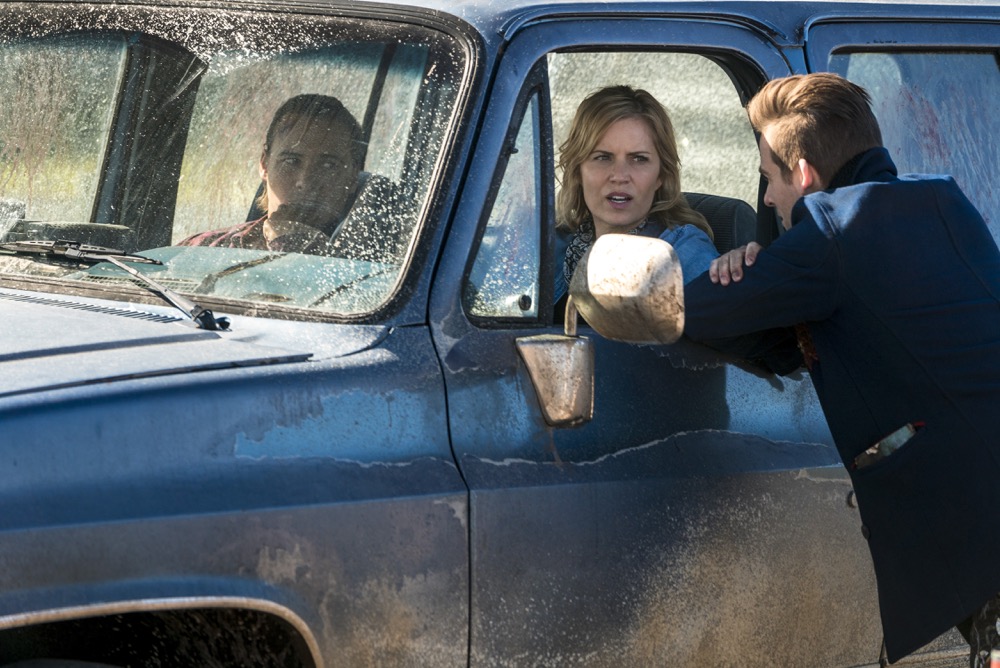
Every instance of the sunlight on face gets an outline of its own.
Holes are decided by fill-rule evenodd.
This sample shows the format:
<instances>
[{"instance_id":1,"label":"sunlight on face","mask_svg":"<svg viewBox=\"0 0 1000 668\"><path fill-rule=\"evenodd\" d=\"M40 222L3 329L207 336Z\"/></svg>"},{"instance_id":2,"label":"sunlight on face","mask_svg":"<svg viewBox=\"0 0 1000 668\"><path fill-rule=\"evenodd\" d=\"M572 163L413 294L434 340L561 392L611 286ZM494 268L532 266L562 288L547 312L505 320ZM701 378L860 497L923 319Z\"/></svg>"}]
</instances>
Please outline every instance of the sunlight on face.
<instances>
[{"instance_id":1,"label":"sunlight on face","mask_svg":"<svg viewBox=\"0 0 1000 668\"><path fill-rule=\"evenodd\" d=\"M803 195L801 188L797 187L794 178L787 178L780 166L774 157L767 139L768 128L761 135L759 144L760 154L760 173L767 180L767 185L763 200L765 205L774 208L781 224L786 230L791 228L791 214L793 206Z\"/></svg>"},{"instance_id":2,"label":"sunlight on face","mask_svg":"<svg viewBox=\"0 0 1000 668\"><path fill-rule=\"evenodd\" d=\"M261 158L261 178L266 182L268 197L268 215L273 216L281 208L283 217L322 229L336 223L345 215L357 186L360 166L355 164L352 154L350 133L344 125L335 121L295 118L276 133L270 151Z\"/></svg>"},{"instance_id":3,"label":"sunlight on face","mask_svg":"<svg viewBox=\"0 0 1000 668\"><path fill-rule=\"evenodd\" d=\"M593 218L596 234L601 235L608 232L626 232L640 224L647 216L662 182L660 178L660 161L654 145L652 131L647 122L639 117L629 117L617 121L610 126L581 166L581 178L585 203Z\"/></svg>"}]
</instances>

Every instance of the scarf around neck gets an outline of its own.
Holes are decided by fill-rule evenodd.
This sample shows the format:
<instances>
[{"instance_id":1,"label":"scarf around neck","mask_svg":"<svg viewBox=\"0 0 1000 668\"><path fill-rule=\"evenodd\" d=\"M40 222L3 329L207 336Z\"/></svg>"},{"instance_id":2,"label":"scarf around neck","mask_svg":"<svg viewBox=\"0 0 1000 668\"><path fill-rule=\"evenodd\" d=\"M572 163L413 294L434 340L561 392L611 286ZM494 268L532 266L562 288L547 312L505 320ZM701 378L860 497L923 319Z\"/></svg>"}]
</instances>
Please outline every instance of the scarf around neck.
<instances>
[{"instance_id":1,"label":"scarf around neck","mask_svg":"<svg viewBox=\"0 0 1000 668\"><path fill-rule=\"evenodd\" d=\"M596 237L596 231L592 219L585 219L580 225L567 246L565 254L563 272L567 287L569 286L572 276L580 260L593 244ZM626 234L639 235L650 223L648 217L634 228L630 229Z\"/></svg>"}]
</instances>

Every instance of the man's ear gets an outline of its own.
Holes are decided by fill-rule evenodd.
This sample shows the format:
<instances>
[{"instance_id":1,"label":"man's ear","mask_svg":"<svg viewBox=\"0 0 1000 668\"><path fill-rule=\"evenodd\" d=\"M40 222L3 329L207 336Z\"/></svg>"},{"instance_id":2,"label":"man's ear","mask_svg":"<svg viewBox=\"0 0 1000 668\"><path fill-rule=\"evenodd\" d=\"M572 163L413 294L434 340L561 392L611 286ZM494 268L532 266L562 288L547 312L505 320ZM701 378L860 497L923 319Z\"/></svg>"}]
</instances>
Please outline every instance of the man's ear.
<instances>
[{"instance_id":1,"label":"man's ear","mask_svg":"<svg viewBox=\"0 0 1000 668\"><path fill-rule=\"evenodd\" d=\"M799 159L797 163L797 170L799 174L799 183L803 195L821 190L825 187L817 170L805 159Z\"/></svg>"},{"instance_id":2,"label":"man's ear","mask_svg":"<svg viewBox=\"0 0 1000 668\"><path fill-rule=\"evenodd\" d=\"M267 155L266 148L262 153L259 162L259 175L262 180L266 180L267 176L266 159Z\"/></svg>"}]
</instances>

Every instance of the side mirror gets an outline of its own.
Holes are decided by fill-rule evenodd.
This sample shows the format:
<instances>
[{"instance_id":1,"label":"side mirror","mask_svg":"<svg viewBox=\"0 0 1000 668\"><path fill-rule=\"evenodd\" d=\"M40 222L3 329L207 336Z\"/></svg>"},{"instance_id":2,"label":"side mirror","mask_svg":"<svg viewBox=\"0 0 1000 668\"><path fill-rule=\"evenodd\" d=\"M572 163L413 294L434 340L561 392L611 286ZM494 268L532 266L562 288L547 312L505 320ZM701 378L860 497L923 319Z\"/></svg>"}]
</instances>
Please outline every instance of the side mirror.
<instances>
[{"instance_id":1,"label":"side mirror","mask_svg":"<svg viewBox=\"0 0 1000 668\"><path fill-rule=\"evenodd\" d=\"M528 371L546 423L555 427L574 427L589 421L593 418L594 400L594 353L591 341L585 337L577 336L577 312L571 296L567 302L564 335L542 335L517 338L515 343Z\"/></svg>"},{"instance_id":2,"label":"side mirror","mask_svg":"<svg viewBox=\"0 0 1000 668\"><path fill-rule=\"evenodd\" d=\"M634 343L667 344L675 342L683 334L684 322L683 280L680 264L673 247L663 240L624 234L605 234L597 240L579 262L570 283L569 293L577 308L590 326L605 338Z\"/></svg>"},{"instance_id":3,"label":"side mirror","mask_svg":"<svg viewBox=\"0 0 1000 668\"><path fill-rule=\"evenodd\" d=\"M681 268L673 248L663 240L619 234L601 236L580 261L571 281L566 310L565 335L542 335L517 338L516 345L528 371L545 420L550 426L563 427L577 426L592 420L594 407L594 351L590 340L576 335L578 311L594 329L606 338L635 343L669 344L681 337L684 324L683 285Z\"/></svg>"}]
</instances>

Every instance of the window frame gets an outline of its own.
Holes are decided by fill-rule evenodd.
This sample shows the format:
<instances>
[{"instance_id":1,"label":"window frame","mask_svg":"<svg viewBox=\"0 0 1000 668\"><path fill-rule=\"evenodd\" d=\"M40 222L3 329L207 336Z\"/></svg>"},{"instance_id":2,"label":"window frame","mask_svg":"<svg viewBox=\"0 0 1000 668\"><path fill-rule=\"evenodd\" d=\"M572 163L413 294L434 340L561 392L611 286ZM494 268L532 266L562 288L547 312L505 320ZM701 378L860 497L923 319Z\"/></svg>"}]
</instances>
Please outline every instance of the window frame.
<instances>
[{"instance_id":1,"label":"window frame","mask_svg":"<svg viewBox=\"0 0 1000 668\"><path fill-rule=\"evenodd\" d=\"M525 81L516 101L489 187L488 194L481 212L474 241L462 278L461 298L464 311L470 321L483 328L505 328L514 325L552 325L552 306L554 287L554 236L547 231L554 223L554 155L547 62L543 59L536 62ZM535 185L538 198L540 227L537 231L540 262L537 287L538 303L534 305L535 315L521 317L477 315L473 313L467 297L472 271L482 246L482 242L513 152L522 124L527 121L536 123L536 138L539 142L538 157L540 164L536 164L536 174L541 181ZM530 113L532 98L537 99L537 117L533 119Z\"/></svg>"},{"instance_id":2,"label":"window frame","mask_svg":"<svg viewBox=\"0 0 1000 668\"><path fill-rule=\"evenodd\" d=\"M547 62L550 53L616 51L689 53L709 59L727 74L742 104L746 103L759 86L774 73L774 67L783 75L791 72L776 46L760 38L760 34L746 27L697 19L679 19L667 16L646 17L641 21L620 17L600 19L602 41L595 41L593 30L595 16L555 22L530 22L520 28L505 56L505 62L524 57L523 49L533 52L531 68L521 87L503 139L503 147L491 176L483 207L478 212L476 231L462 276L459 298L466 317L476 328L489 329L533 326L540 327L563 323L562 315L554 302L554 271L561 271L561 257L556 257L555 200L555 153ZM466 296L466 289L509 157L509 147L516 138L528 99L534 90L540 90L540 133L545 144L543 155L541 267L540 276L538 315L533 318L485 317L471 313ZM765 245L778 236L777 221L772 210L763 205L764 188L757 183L758 238ZM699 24L698 37L685 35L684 39L665 39L656 27L665 25L687 25L693 22ZM702 30L717 37L703 40ZM739 32L739 40L727 39L734 32ZM542 32L546 37L532 38ZM492 97L488 104L497 104Z\"/></svg>"},{"instance_id":3,"label":"window frame","mask_svg":"<svg viewBox=\"0 0 1000 668\"><path fill-rule=\"evenodd\" d=\"M380 25L389 26L395 36L413 32L436 33L430 53L455 55L426 66L425 76L447 82L443 88L436 83L433 91L421 86L415 104L438 108L443 95L448 100L447 113L433 137L410 143L403 168L425 170L426 191L415 211L416 225L407 256L402 263L395 284L378 306L362 313L339 313L262 303L245 304L198 294L200 304L232 313L288 320L346 323L412 322L425 319L430 278L434 266L432 244L440 243L441 218L452 190L447 186L461 160L456 159L455 148L467 142L469 101L481 76L482 46L471 26L426 12L416 15L391 11L377 15L361 11L307 13L285 10L260 14L246 9L186 7L146 8L99 6L82 18L79 9L63 4L17 3L10 5L0 40L57 37L78 34L108 33L140 36L138 42L162 42L185 53L197 54L197 46L189 48L184 39L202 40L196 33L181 31L167 40L161 36L185 17L227 17L253 14L263 25L282 24L282 16L313 24L333 41L337 38L323 22L352 23L365 34L378 34ZM121 183L107 182L111 177L103 167L99 183L89 198L94 200L91 224L110 222L108 216L121 216ZM123 157L116 170L127 181L132 148L127 133L120 124L129 116L123 103L125 83L120 83L116 91L115 113L110 134L104 139L105 147L113 147L116 133L123 141L117 152ZM113 289L73 285L69 290L98 297L140 303L157 301L124 283ZM0 278L7 285L65 294L67 287L51 280L9 276ZM429 121L417 114L411 125L411 136ZM171 215L176 198L176 182L161 188L175 191L169 207ZM106 163L115 148L106 148L101 160ZM142 70L136 70L141 88ZM170 246L169 234L161 245Z\"/></svg>"}]
</instances>

